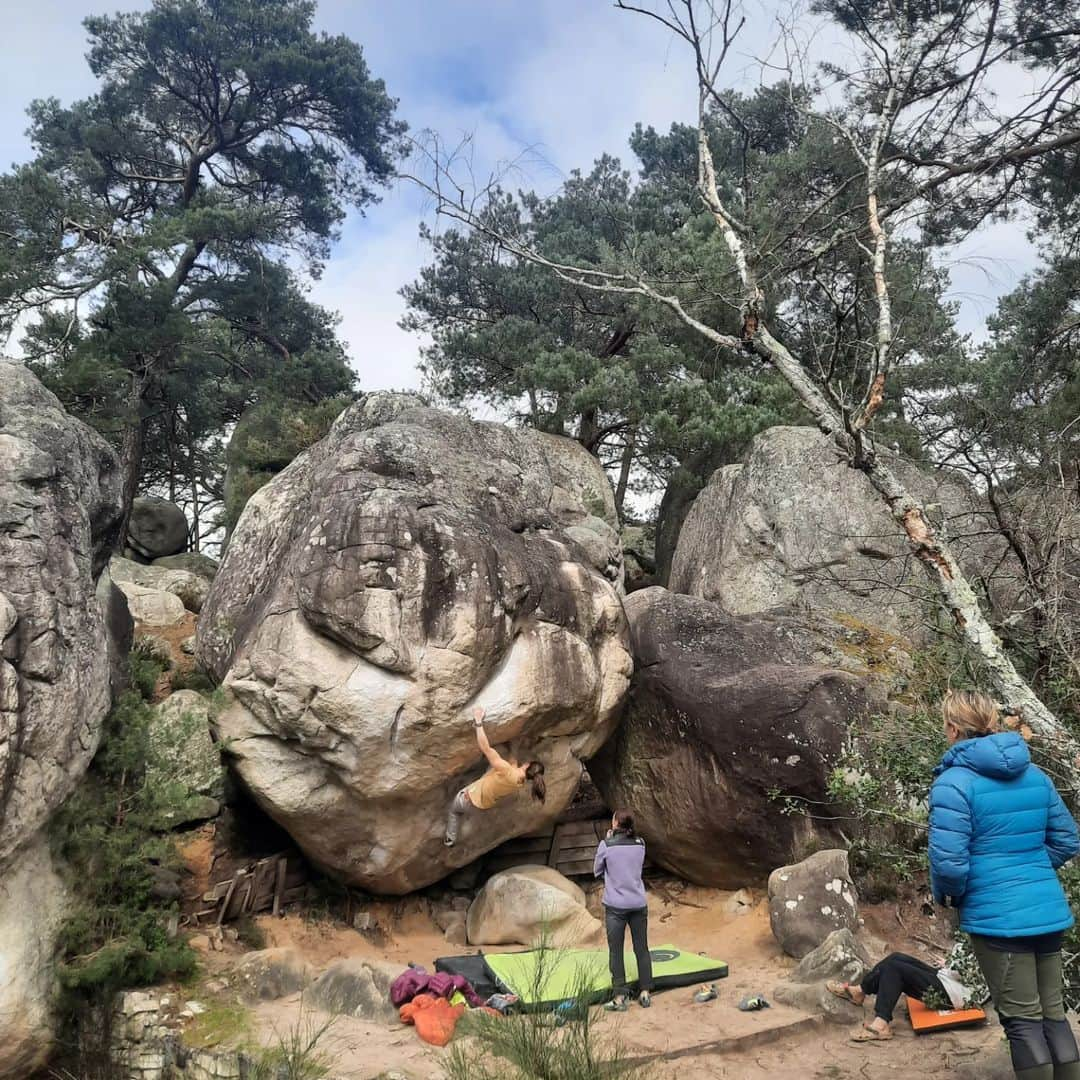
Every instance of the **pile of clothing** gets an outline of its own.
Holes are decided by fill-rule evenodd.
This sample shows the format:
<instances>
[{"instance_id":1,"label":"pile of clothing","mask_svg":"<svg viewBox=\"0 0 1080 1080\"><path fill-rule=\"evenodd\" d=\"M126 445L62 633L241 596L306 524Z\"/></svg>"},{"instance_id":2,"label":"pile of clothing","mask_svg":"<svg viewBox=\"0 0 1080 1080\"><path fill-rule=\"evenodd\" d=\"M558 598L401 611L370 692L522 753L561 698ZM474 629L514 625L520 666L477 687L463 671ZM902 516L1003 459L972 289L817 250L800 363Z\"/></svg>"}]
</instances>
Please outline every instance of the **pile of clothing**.
<instances>
[{"instance_id":1,"label":"pile of clothing","mask_svg":"<svg viewBox=\"0 0 1080 1080\"><path fill-rule=\"evenodd\" d=\"M457 1022L468 1009L475 1009L491 1015L505 1015L517 1001L510 995L496 995L486 1004L463 976L440 973L429 974L422 966L410 964L406 971L397 977L391 985L390 996L402 1022L414 1025L421 1040L436 1046L446 1046L452 1038Z\"/></svg>"}]
</instances>

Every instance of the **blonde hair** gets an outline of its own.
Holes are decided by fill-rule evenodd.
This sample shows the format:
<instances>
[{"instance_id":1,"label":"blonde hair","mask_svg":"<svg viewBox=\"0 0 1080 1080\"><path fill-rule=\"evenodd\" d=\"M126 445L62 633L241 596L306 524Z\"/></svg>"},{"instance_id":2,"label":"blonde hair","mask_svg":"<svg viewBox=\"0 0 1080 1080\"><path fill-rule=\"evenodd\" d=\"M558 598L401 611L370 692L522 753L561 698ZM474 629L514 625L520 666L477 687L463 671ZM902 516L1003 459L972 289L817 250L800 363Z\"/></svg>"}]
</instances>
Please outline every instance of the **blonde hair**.
<instances>
[{"instance_id":1,"label":"blonde hair","mask_svg":"<svg viewBox=\"0 0 1080 1080\"><path fill-rule=\"evenodd\" d=\"M963 738L973 738L995 733L1000 730L998 705L989 697L979 692L973 691L949 690L943 699L942 710L944 721L957 729Z\"/></svg>"}]
</instances>

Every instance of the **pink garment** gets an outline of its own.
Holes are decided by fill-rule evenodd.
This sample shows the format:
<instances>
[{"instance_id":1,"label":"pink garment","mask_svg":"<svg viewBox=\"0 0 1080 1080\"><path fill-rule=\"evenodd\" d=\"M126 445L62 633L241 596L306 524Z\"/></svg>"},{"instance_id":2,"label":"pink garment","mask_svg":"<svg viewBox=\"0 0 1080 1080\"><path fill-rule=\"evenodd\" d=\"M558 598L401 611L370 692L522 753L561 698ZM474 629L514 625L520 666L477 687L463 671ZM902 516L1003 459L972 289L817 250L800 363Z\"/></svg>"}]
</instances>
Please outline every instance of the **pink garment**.
<instances>
[{"instance_id":1,"label":"pink garment","mask_svg":"<svg viewBox=\"0 0 1080 1080\"><path fill-rule=\"evenodd\" d=\"M448 998L458 991L462 992L471 1007L479 1007L483 1001L463 976L444 973L429 974L421 968L410 968L397 977L392 984L390 994L393 1005L398 1008L410 1001L418 994L426 993L443 998Z\"/></svg>"}]
</instances>

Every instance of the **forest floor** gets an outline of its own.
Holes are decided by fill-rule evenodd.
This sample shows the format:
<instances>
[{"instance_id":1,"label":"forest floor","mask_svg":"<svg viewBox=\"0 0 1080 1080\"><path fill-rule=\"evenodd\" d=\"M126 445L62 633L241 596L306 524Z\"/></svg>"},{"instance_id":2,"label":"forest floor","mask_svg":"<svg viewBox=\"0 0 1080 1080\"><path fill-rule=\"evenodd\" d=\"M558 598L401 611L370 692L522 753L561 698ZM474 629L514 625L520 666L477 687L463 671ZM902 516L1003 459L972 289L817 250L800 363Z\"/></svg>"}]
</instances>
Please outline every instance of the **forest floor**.
<instances>
[{"instance_id":1,"label":"forest floor","mask_svg":"<svg viewBox=\"0 0 1080 1080\"><path fill-rule=\"evenodd\" d=\"M667 942L728 962L731 975L719 983L719 1000L695 1005L692 987L656 993L650 1011L633 1006L625 1015L603 1015L598 1032L618 1042L626 1055L647 1065L650 1078L752 1080L861 1080L883 1076L952 1077L987 1080L1012 1076L1000 1029L993 1019L983 1028L915 1037L903 1013L898 1013L892 1042L859 1046L849 1040L854 1026L836 1025L780 1005L755 1013L739 1012L735 1004L748 993L768 997L795 964L780 951L770 931L767 904L759 893L745 909L731 902L732 893L689 887L669 887L650 893L650 939L654 944ZM269 945L297 948L317 972L344 957L383 961L403 968L410 960L432 969L436 957L476 950L448 945L420 902L407 901L374 913L382 931L371 938L339 923L309 920L297 915L258 919ZM336 1080L367 1080L387 1070L415 1080L443 1077L444 1052L422 1044L412 1028L338 1016L319 1043ZM905 909L891 904L863 906L864 941L875 958L895 949L927 956L926 946L940 937L940 930L913 905ZM253 1035L256 1041L271 1046L280 1033L311 1022L298 994L253 1007ZM238 957L227 952L207 955L208 973L229 967Z\"/></svg>"}]
</instances>

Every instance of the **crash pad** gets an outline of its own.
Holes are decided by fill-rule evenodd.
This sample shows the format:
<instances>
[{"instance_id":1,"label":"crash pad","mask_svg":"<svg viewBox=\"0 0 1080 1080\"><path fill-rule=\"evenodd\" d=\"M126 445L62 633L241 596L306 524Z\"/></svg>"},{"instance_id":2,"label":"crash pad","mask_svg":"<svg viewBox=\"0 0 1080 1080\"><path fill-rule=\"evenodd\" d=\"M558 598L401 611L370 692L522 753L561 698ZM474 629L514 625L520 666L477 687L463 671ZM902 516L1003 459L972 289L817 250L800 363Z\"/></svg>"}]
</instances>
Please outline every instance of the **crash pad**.
<instances>
[{"instance_id":1,"label":"crash pad","mask_svg":"<svg viewBox=\"0 0 1080 1080\"><path fill-rule=\"evenodd\" d=\"M907 1002L910 1021L914 1032L918 1035L964 1027L979 1025L986 1021L986 1013L978 1008L959 1010L941 1010L931 1009L916 999L908 997Z\"/></svg>"},{"instance_id":2,"label":"crash pad","mask_svg":"<svg viewBox=\"0 0 1080 1080\"><path fill-rule=\"evenodd\" d=\"M485 963L502 989L518 996L524 1008L550 1006L568 999L585 997L591 1000L606 1000L612 993L607 950L555 949L535 949L521 952L489 953L484 957ZM728 975L727 963L683 950L673 945L661 945L651 950L654 989L659 990L711 981ZM632 993L637 990L637 965L632 952L625 952L624 959L627 979Z\"/></svg>"}]
</instances>

